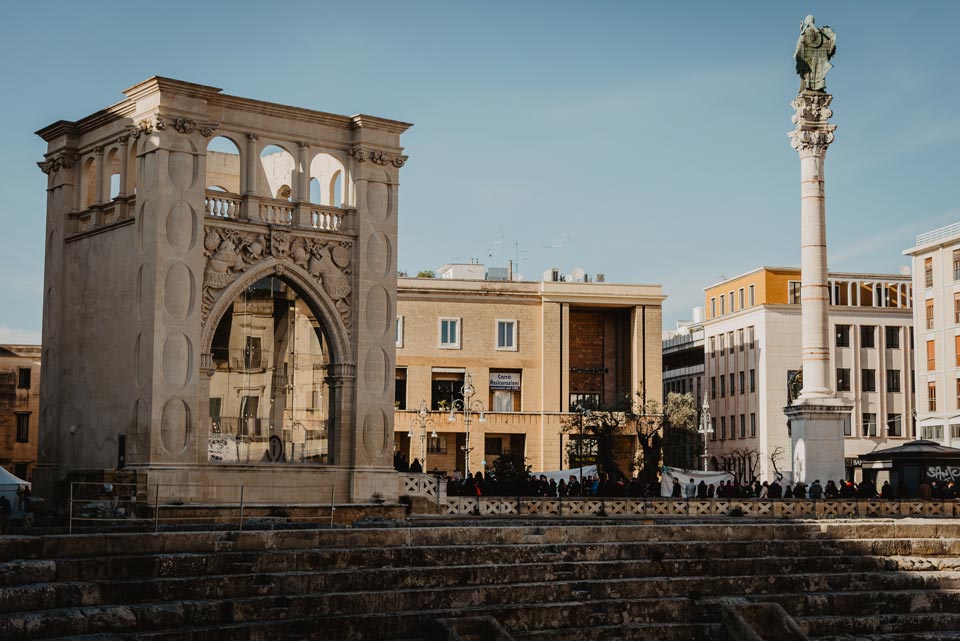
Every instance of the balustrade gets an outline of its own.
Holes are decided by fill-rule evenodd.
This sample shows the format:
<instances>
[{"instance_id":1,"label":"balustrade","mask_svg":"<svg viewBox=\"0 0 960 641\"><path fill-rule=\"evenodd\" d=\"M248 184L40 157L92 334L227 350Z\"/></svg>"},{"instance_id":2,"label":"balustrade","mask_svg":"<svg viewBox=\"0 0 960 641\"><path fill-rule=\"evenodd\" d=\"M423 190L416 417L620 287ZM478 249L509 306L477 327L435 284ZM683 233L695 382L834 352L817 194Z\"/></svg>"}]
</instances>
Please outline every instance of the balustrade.
<instances>
[{"instance_id":1,"label":"balustrade","mask_svg":"<svg viewBox=\"0 0 960 641\"><path fill-rule=\"evenodd\" d=\"M271 224L292 225L293 219L294 206L286 201L261 201L259 207L261 221Z\"/></svg>"},{"instance_id":2,"label":"balustrade","mask_svg":"<svg viewBox=\"0 0 960 641\"><path fill-rule=\"evenodd\" d=\"M344 211L336 208L311 208L311 215L310 219L312 228L327 231L339 231L343 229L344 217Z\"/></svg>"},{"instance_id":3,"label":"balustrade","mask_svg":"<svg viewBox=\"0 0 960 641\"><path fill-rule=\"evenodd\" d=\"M207 192L205 196L205 207L206 215L218 218L230 219L234 219L238 218L241 210L241 201L239 196L229 196L216 192Z\"/></svg>"}]
</instances>

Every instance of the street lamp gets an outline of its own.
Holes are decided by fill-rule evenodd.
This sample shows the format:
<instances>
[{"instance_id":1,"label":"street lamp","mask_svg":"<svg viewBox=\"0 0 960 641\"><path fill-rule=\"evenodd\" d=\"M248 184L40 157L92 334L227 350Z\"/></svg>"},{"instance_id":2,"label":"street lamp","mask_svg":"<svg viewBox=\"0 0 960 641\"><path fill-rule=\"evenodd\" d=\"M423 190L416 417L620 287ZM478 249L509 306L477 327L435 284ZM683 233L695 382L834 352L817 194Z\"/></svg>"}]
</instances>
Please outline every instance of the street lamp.
<instances>
[{"instance_id":1,"label":"street lamp","mask_svg":"<svg viewBox=\"0 0 960 641\"><path fill-rule=\"evenodd\" d=\"M706 391L704 391L703 402L701 408L700 420L698 429L698 433L703 436L703 470L708 472L708 441L709 435L715 433L712 425L711 416L709 410L709 405Z\"/></svg>"},{"instance_id":2,"label":"street lamp","mask_svg":"<svg viewBox=\"0 0 960 641\"><path fill-rule=\"evenodd\" d=\"M421 452L420 462L424 472L426 472L426 444L428 426L432 428L431 438L437 438L437 433L434 421L429 416L429 409L425 400L421 400L418 410L408 432L408 437L412 440L414 433L414 427L420 428Z\"/></svg>"},{"instance_id":3,"label":"street lamp","mask_svg":"<svg viewBox=\"0 0 960 641\"><path fill-rule=\"evenodd\" d=\"M456 412L460 411L464 414L465 437L465 444L462 448L464 452L464 474L465 478L469 476L469 455L472 448L470 444L470 426L472 422L471 414L475 412L479 414L478 422L485 423L484 408L483 404L479 399L475 400L473 398L476 394L469 372L465 372L464 384L461 390L462 399L453 400L447 422L454 423L456 419Z\"/></svg>"},{"instance_id":4,"label":"street lamp","mask_svg":"<svg viewBox=\"0 0 960 641\"><path fill-rule=\"evenodd\" d=\"M584 418L591 414L591 410L578 403L576 409L579 416L579 438L577 447L578 451L579 486L580 497L583 497L583 454L582 450L583 446L583 436Z\"/></svg>"}]
</instances>

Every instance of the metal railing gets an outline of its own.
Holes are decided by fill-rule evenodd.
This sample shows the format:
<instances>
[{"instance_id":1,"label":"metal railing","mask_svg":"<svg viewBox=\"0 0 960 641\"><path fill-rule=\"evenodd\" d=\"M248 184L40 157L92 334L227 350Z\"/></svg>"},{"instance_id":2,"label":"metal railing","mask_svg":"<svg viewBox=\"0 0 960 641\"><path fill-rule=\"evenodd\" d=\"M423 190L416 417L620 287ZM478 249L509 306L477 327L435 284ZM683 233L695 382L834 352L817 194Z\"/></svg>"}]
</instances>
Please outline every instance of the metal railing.
<instances>
[{"instance_id":1,"label":"metal railing","mask_svg":"<svg viewBox=\"0 0 960 641\"><path fill-rule=\"evenodd\" d=\"M932 231L921 234L916 237L916 244L918 247L946 237L960 233L960 221L940 228Z\"/></svg>"}]
</instances>

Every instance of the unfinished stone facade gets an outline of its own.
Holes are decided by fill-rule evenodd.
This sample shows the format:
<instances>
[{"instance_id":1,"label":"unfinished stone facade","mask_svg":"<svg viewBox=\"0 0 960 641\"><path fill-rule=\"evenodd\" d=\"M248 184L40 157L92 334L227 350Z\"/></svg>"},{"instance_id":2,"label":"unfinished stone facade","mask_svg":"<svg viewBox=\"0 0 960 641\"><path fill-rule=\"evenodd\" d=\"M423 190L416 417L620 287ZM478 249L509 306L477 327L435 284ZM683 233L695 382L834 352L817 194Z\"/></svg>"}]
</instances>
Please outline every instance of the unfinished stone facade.
<instances>
[{"instance_id":1,"label":"unfinished stone facade","mask_svg":"<svg viewBox=\"0 0 960 641\"><path fill-rule=\"evenodd\" d=\"M283 495L263 500L315 500L360 501L397 495L392 469L394 338L398 178L405 160L399 138L410 124L363 115L348 117L224 95L213 87L154 77L126 90L126 100L76 122L59 121L38 132L49 144L41 169L49 175L44 308L39 487L48 489L72 472L115 468L122 454L127 467L145 474L150 486L175 484L168 494L188 498L217 498L217 486L283 487Z\"/></svg>"}]
</instances>

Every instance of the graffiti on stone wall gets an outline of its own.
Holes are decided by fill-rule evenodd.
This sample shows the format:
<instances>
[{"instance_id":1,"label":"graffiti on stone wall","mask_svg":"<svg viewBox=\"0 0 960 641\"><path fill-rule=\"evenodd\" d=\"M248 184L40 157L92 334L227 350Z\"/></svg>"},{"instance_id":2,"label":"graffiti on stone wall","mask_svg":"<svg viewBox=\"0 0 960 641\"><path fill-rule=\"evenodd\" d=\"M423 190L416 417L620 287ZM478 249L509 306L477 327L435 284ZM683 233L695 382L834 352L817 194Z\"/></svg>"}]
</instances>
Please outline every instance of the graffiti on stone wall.
<instances>
[{"instance_id":1,"label":"graffiti on stone wall","mask_svg":"<svg viewBox=\"0 0 960 641\"><path fill-rule=\"evenodd\" d=\"M352 241L325 240L314 237L297 236L288 231L270 229L266 233L207 226L204 237L205 263L203 287L202 314L204 322L222 290L234 280L237 274L267 258L272 258L289 261L304 269L319 283L336 307L345 328L349 331L351 327L351 309L349 298L352 289L350 264Z\"/></svg>"}]
</instances>

